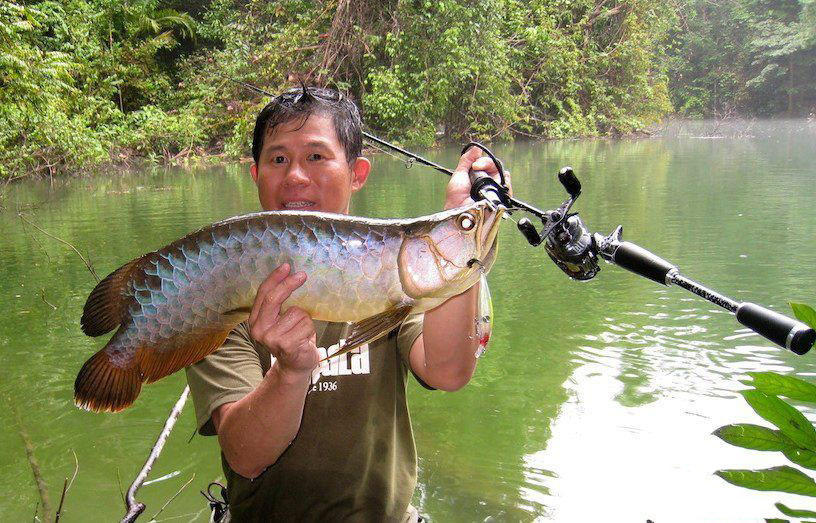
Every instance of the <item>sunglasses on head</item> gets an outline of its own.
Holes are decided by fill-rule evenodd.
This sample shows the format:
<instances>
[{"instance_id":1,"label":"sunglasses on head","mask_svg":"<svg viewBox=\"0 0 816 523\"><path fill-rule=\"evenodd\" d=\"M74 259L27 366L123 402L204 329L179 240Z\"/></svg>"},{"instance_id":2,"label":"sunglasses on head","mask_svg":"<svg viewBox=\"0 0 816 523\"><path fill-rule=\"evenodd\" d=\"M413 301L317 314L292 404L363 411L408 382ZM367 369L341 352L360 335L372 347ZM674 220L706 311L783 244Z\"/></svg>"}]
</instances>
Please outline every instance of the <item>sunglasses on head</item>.
<instances>
[{"instance_id":1,"label":"sunglasses on head","mask_svg":"<svg viewBox=\"0 0 816 523\"><path fill-rule=\"evenodd\" d=\"M277 96L275 102L282 105L294 105L308 101L310 97L330 101L337 102L343 99L343 95L337 91L329 89L317 87L308 87L302 84L301 87L291 89Z\"/></svg>"}]
</instances>

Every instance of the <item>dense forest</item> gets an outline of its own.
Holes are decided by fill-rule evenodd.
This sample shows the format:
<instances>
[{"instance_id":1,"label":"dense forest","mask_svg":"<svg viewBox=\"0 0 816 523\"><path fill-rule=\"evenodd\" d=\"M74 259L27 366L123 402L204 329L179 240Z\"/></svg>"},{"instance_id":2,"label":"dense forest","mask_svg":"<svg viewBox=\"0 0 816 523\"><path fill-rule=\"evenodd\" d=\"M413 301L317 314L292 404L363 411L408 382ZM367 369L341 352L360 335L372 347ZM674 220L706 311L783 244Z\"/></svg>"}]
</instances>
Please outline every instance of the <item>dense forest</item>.
<instances>
[{"instance_id":1,"label":"dense forest","mask_svg":"<svg viewBox=\"0 0 816 523\"><path fill-rule=\"evenodd\" d=\"M255 115L268 100L229 81L236 78L277 93L300 82L334 86L351 92L363 109L367 126L376 133L412 144L479 139L544 138L623 134L638 131L672 113L690 116L807 116L816 111L816 0L544 0L278 0L126 0L51 0L36 2L0 2L0 178L77 172L140 158L165 162L209 155L246 156Z\"/></svg>"}]
</instances>

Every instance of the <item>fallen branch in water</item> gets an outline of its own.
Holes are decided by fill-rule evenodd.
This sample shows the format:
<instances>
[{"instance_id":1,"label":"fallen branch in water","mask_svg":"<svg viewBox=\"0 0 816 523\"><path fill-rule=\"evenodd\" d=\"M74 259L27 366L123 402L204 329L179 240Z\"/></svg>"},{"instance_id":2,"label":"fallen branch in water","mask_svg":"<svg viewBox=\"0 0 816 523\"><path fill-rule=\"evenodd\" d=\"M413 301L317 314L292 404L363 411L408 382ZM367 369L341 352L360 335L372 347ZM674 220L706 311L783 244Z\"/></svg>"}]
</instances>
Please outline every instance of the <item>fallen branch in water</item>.
<instances>
[{"instance_id":1,"label":"fallen branch in water","mask_svg":"<svg viewBox=\"0 0 816 523\"><path fill-rule=\"evenodd\" d=\"M185 386L184 390L171 411L166 421L164 426L157 439L145 464L133 482L128 490L126 498L127 512L121 523L132 523L139 517L146 507L143 503L136 501L135 496L137 491L142 485L151 471L152 467L162 450L185 404L190 391L189 386Z\"/></svg>"},{"instance_id":2,"label":"fallen branch in water","mask_svg":"<svg viewBox=\"0 0 816 523\"><path fill-rule=\"evenodd\" d=\"M118 466L116 470L117 482L121 498L126 508L127 508L127 502L125 494L123 489L122 486L121 478L119 469Z\"/></svg>"},{"instance_id":3,"label":"fallen branch in water","mask_svg":"<svg viewBox=\"0 0 816 523\"><path fill-rule=\"evenodd\" d=\"M58 508L55 518L55 523L59 522L62 512L65 498L67 493L70 489L78 473L79 466L77 457L75 452L72 450L73 455L75 460L75 468L74 473L70 481L66 476Z\"/></svg>"},{"instance_id":4,"label":"fallen branch in water","mask_svg":"<svg viewBox=\"0 0 816 523\"><path fill-rule=\"evenodd\" d=\"M34 449L30 439L23 426L22 420L16 408L10 403L12 410L17 422L19 435L23 441L25 451L38 491L43 514L43 521L50 521L51 517L51 510L47 486L43 477L38 463L34 454Z\"/></svg>"},{"instance_id":5,"label":"fallen branch in water","mask_svg":"<svg viewBox=\"0 0 816 523\"><path fill-rule=\"evenodd\" d=\"M55 517L55 523L59 523L67 490L68 482L67 476L64 481L64 485L62 491L58 508Z\"/></svg>"},{"instance_id":6,"label":"fallen branch in water","mask_svg":"<svg viewBox=\"0 0 816 523\"><path fill-rule=\"evenodd\" d=\"M49 233L38 226L29 220L25 218L23 214L18 212L18 216L21 220L47 236L68 246L77 253L77 254L86 266L98 283L100 279L92 265L73 244Z\"/></svg>"},{"instance_id":7,"label":"fallen branch in water","mask_svg":"<svg viewBox=\"0 0 816 523\"><path fill-rule=\"evenodd\" d=\"M150 522L156 521L156 519L175 498L195 479L195 472L190 479L165 503L157 513L152 516Z\"/></svg>"},{"instance_id":8,"label":"fallen branch in water","mask_svg":"<svg viewBox=\"0 0 816 523\"><path fill-rule=\"evenodd\" d=\"M46 299L45 293L45 289L41 287L40 296L43 302L50 306L55 311L58 307L51 303Z\"/></svg>"}]
</instances>

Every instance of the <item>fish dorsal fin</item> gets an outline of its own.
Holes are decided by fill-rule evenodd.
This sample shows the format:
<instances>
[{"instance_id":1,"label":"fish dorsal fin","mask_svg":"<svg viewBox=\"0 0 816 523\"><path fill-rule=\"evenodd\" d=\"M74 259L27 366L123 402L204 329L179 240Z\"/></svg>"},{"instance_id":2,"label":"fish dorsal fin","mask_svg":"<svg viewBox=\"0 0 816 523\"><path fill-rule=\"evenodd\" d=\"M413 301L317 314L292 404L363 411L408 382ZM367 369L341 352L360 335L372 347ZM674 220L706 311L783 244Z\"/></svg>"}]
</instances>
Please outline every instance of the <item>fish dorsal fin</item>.
<instances>
[{"instance_id":1,"label":"fish dorsal fin","mask_svg":"<svg viewBox=\"0 0 816 523\"><path fill-rule=\"evenodd\" d=\"M402 323L413 308L408 305L401 305L352 324L348 336L341 345L339 351L320 361L323 361L344 354L364 344L372 342L378 339Z\"/></svg>"},{"instance_id":2,"label":"fish dorsal fin","mask_svg":"<svg viewBox=\"0 0 816 523\"><path fill-rule=\"evenodd\" d=\"M99 282L90 294L84 306L81 321L82 332L90 336L99 336L111 331L120 325L124 319L125 309L124 291L134 269L137 268L142 258L137 258L116 270Z\"/></svg>"}]
</instances>

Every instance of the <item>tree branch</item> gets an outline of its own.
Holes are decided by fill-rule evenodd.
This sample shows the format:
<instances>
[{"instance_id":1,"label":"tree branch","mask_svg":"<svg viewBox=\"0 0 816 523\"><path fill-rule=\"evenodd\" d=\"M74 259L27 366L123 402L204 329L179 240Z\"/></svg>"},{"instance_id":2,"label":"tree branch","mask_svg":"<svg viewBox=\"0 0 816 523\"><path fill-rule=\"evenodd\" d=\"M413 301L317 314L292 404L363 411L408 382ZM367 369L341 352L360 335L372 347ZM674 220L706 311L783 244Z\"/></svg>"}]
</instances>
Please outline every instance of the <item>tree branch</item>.
<instances>
[{"instance_id":1,"label":"tree branch","mask_svg":"<svg viewBox=\"0 0 816 523\"><path fill-rule=\"evenodd\" d=\"M120 523L130 523L134 522L146 507L143 503L136 501L135 497L136 493L145 481L162 450L185 404L190 391L189 386L185 386L184 390L169 414L164 426L155 443L145 464L133 482L128 490L126 498L127 512Z\"/></svg>"}]
</instances>

